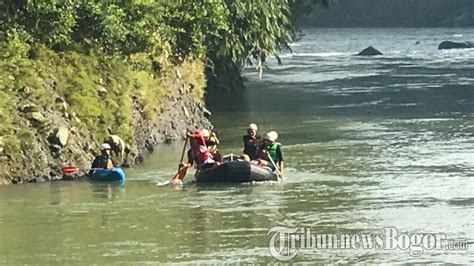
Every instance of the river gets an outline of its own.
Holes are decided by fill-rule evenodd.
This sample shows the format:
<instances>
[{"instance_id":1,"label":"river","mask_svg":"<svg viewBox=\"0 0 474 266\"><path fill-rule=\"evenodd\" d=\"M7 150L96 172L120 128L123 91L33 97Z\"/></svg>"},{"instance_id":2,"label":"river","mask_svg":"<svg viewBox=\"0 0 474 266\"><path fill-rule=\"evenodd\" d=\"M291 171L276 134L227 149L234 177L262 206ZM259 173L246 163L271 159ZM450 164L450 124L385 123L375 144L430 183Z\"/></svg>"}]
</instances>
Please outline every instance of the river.
<instances>
[{"instance_id":1,"label":"river","mask_svg":"<svg viewBox=\"0 0 474 266\"><path fill-rule=\"evenodd\" d=\"M127 182L123 185L80 182L56 182L0 187L0 264L33 264L152 263L163 262L213 263L226 262L257 263L277 262L269 253L269 228L277 226L310 228L313 233L331 234L379 233L389 226L406 233L444 233L448 239L469 241L469 250L425 250L421 256L410 256L408 250L354 249L301 250L291 262L346 263L401 263L405 262L474 263L474 90L474 50L437 51L437 45L444 40L474 40L474 29L439 29L306 29L304 39L294 44L292 53L282 54L283 67L271 60L260 81L252 67L246 67L247 89L241 93L223 96L217 101L211 98L208 105L213 114L211 118L221 139L223 153L241 153L241 137L250 122L258 123L261 134L272 129L278 131L286 164L286 181L282 184L274 183L200 186L188 181L183 190L177 191L165 184L175 172L183 143L159 146L142 166L127 170ZM374 58L352 56L371 44L385 54Z\"/></svg>"}]
</instances>

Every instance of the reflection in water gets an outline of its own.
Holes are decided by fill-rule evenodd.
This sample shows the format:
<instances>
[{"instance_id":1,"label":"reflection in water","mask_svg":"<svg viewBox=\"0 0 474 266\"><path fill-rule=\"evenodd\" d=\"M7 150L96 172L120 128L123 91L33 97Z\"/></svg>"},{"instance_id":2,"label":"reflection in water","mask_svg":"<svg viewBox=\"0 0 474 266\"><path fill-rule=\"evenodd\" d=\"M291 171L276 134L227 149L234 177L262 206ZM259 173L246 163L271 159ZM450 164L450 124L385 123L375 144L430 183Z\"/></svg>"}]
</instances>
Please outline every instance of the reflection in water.
<instances>
[{"instance_id":1,"label":"reflection in water","mask_svg":"<svg viewBox=\"0 0 474 266\"><path fill-rule=\"evenodd\" d=\"M100 199L106 199L110 201L119 199L125 191L125 188L124 183L116 182L93 182L92 188L92 192L94 196Z\"/></svg>"}]
</instances>

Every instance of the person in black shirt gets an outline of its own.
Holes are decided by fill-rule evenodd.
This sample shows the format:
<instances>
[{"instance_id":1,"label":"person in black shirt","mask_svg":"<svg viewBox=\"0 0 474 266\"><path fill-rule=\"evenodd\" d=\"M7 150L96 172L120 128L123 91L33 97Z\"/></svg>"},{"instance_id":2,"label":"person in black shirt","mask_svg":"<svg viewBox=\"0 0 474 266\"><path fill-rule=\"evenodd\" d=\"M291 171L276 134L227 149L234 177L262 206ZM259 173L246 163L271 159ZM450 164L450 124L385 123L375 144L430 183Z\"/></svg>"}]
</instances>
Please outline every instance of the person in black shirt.
<instances>
[{"instance_id":1,"label":"person in black shirt","mask_svg":"<svg viewBox=\"0 0 474 266\"><path fill-rule=\"evenodd\" d=\"M253 124L250 124L247 130L247 135L243 136L244 150L243 149L244 156L246 155L248 156L250 160L254 160L258 159L259 153L258 145L259 146L260 145L261 137L257 135L257 129L258 131L257 125L252 123Z\"/></svg>"},{"instance_id":2,"label":"person in black shirt","mask_svg":"<svg viewBox=\"0 0 474 266\"><path fill-rule=\"evenodd\" d=\"M102 143L100 149L101 147L101 155L96 156L92 164L90 174L94 171L92 170L101 169L108 169L113 168L118 166L117 162L112 159L111 154L111 146L107 143Z\"/></svg>"}]
</instances>

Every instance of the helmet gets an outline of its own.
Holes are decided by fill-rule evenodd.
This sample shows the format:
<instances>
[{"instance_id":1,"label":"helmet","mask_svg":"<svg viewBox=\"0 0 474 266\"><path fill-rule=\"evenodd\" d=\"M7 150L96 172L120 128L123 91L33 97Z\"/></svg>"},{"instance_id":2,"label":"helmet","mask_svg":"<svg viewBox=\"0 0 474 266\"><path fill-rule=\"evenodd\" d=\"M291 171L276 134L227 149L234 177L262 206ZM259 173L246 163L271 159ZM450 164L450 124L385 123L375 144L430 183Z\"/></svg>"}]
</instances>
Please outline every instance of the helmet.
<instances>
[{"instance_id":1,"label":"helmet","mask_svg":"<svg viewBox=\"0 0 474 266\"><path fill-rule=\"evenodd\" d=\"M211 135L209 130L205 129L202 129L201 132L202 132L202 136L206 139L210 138L210 134Z\"/></svg>"},{"instance_id":2,"label":"helmet","mask_svg":"<svg viewBox=\"0 0 474 266\"><path fill-rule=\"evenodd\" d=\"M264 137L264 139L268 140L272 142L276 141L278 138L278 133L274 131L271 131L267 133Z\"/></svg>"},{"instance_id":3,"label":"helmet","mask_svg":"<svg viewBox=\"0 0 474 266\"><path fill-rule=\"evenodd\" d=\"M257 131L258 129L257 125L253 123L251 123L248 127L249 130L253 130Z\"/></svg>"},{"instance_id":4,"label":"helmet","mask_svg":"<svg viewBox=\"0 0 474 266\"><path fill-rule=\"evenodd\" d=\"M106 150L111 150L111 146L107 143L103 143L100 145L100 149L101 151Z\"/></svg>"}]
</instances>

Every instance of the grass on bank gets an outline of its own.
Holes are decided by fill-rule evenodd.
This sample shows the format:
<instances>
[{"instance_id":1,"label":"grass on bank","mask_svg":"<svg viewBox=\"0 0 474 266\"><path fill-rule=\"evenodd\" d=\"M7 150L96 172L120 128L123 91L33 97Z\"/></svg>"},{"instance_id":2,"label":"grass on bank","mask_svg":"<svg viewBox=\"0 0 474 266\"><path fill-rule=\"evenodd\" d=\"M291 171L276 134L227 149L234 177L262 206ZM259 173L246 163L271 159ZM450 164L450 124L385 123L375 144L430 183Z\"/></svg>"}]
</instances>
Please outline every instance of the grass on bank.
<instances>
[{"instance_id":1,"label":"grass on bank","mask_svg":"<svg viewBox=\"0 0 474 266\"><path fill-rule=\"evenodd\" d=\"M176 78L180 78L188 87L192 88L192 94L198 102L202 99L205 84L204 65L200 60L185 60L181 65L174 65L165 58L150 58L145 55L134 55L126 59L73 50L61 52L57 52L43 46L31 47L25 44L11 43L0 44L4 51L0 58L0 136L3 140L3 153L13 159L18 157L20 151L25 149L29 143L35 141L31 129L25 127L19 108L26 104L34 104L39 111L57 110L68 114L71 118L71 123L84 127L91 132L96 141L100 141L107 135L109 130L119 135L127 142L133 144L132 107L134 97L143 106L144 116L148 119L155 118L166 96L176 93ZM57 98L67 103L67 110L61 110L65 106L58 103Z\"/></svg>"}]
</instances>

